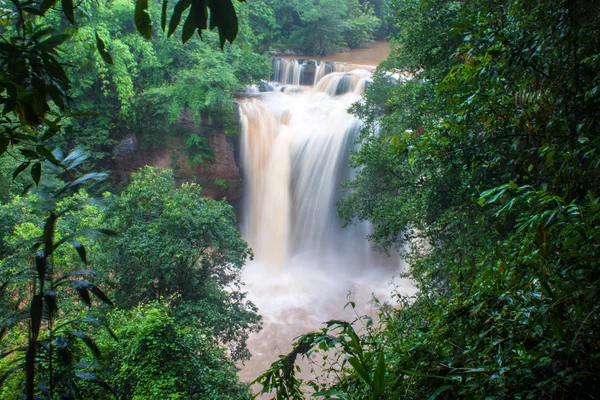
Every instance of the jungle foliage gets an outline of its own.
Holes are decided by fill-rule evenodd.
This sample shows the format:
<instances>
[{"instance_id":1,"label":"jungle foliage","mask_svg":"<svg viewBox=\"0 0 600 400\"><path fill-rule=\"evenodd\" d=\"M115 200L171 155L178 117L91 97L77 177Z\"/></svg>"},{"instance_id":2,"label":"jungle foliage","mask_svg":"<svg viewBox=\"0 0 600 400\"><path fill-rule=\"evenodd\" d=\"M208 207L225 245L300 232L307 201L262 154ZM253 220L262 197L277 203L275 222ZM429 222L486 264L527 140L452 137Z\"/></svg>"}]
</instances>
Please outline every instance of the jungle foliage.
<instances>
[{"instance_id":1,"label":"jungle foliage","mask_svg":"<svg viewBox=\"0 0 600 400\"><path fill-rule=\"evenodd\" d=\"M116 397L120 399L171 398L243 399L249 397L247 386L239 382L234 361L249 357L245 342L249 333L260 328L260 318L254 305L246 300L241 288L240 269L252 254L238 232L231 207L227 204L202 197L200 187L194 184L175 186L172 172L149 167L138 172L120 197L105 193L97 197L89 196L108 174L88 173L73 179L69 178L88 157L80 150L64 157L58 150L53 152L64 169L45 162L40 184L0 207L0 216L4 222L0 232L1 328L0 337L0 395L6 399L35 398L51 399ZM90 307L97 304L94 298L112 307Z\"/></svg>"},{"instance_id":2,"label":"jungle foliage","mask_svg":"<svg viewBox=\"0 0 600 400\"><path fill-rule=\"evenodd\" d=\"M82 147L91 152L95 159L110 158L114 144L128 133L146 136L164 135L172 129L184 110L190 112L200 133L205 136L237 126L237 114L232 95L244 85L270 75L268 58L257 53L258 42L247 22L255 7L241 7L229 1L182 0L176 3L121 0L108 2L82 1L75 4L70 1L15 1L6 4L0 11L2 16L0 58L3 74L1 78L2 130L0 138L0 155L7 151L27 169L46 160L53 161L49 150L55 146L66 148ZM181 40L168 39L173 33L182 34ZM236 38L236 44L224 46L224 40L232 42ZM237 14L244 17L238 25ZM183 132L184 136L199 132Z\"/></svg>"},{"instance_id":3,"label":"jungle foliage","mask_svg":"<svg viewBox=\"0 0 600 400\"><path fill-rule=\"evenodd\" d=\"M411 269L407 273L421 291L411 299L395 294L395 307L382 307L378 322L361 318L353 324L331 320L322 331L300 336L291 353L284 356L258 379L265 392L276 390L278 399L305 398L307 383L316 398L349 399L459 399L544 398L593 399L600 390L600 257L600 131L598 87L600 83L600 3L596 1L471 1L393 0L393 20L398 32L393 41L396 50L381 67L363 102L353 108L365 122L359 148L351 158L358 175L345 185L349 194L341 201L339 211L346 221L369 220L375 225L371 239L384 250L394 247L404 252ZM323 351L324 376L302 382L294 370L295 358Z\"/></svg>"},{"instance_id":4,"label":"jungle foliage","mask_svg":"<svg viewBox=\"0 0 600 400\"><path fill-rule=\"evenodd\" d=\"M379 3L378 16L375 12L374 1L344 0L340 1L332 0L298 0L287 2L275 0L265 0L265 6L271 10L265 14L269 19L269 31L265 35L273 47L284 51L288 50L301 55L320 55L333 53L348 48L355 48L360 47L361 43L371 41L375 38L375 33L381 25L384 11Z\"/></svg>"}]
</instances>

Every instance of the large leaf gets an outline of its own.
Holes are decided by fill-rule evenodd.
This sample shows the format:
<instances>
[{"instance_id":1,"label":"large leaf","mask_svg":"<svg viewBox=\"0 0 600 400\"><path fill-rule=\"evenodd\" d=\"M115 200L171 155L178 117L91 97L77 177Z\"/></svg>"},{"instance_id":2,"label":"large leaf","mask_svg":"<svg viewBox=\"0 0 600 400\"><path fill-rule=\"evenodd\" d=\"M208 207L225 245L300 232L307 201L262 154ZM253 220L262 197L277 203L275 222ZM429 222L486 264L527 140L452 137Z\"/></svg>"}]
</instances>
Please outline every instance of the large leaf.
<instances>
[{"instance_id":1,"label":"large leaf","mask_svg":"<svg viewBox=\"0 0 600 400\"><path fill-rule=\"evenodd\" d=\"M35 162L37 163L34 163L31 169L31 175L36 185L40 185L39 184L41 177L41 163L39 162Z\"/></svg>"},{"instance_id":2,"label":"large leaf","mask_svg":"<svg viewBox=\"0 0 600 400\"><path fill-rule=\"evenodd\" d=\"M22 172L27 168L29 167L30 163L30 162L26 161L28 162L24 162L17 167L13 173L13 180L15 180L21 172Z\"/></svg>"},{"instance_id":3,"label":"large leaf","mask_svg":"<svg viewBox=\"0 0 600 400\"><path fill-rule=\"evenodd\" d=\"M374 400L376 400L384 390L384 381L386 369L384 352L382 348L379 355L378 360L373 379L373 394L372 396Z\"/></svg>"},{"instance_id":4,"label":"large leaf","mask_svg":"<svg viewBox=\"0 0 600 400\"><path fill-rule=\"evenodd\" d=\"M450 385L446 385L438 388L428 399L429 400L434 400L442 393L450 389L452 389L452 386Z\"/></svg>"},{"instance_id":5,"label":"large leaf","mask_svg":"<svg viewBox=\"0 0 600 400\"><path fill-rule=\"evenodd\" d=\"M61 324L56 326L52 331L57 332L62 328L66 326L76 324L83 323L88 324L92 324L104 327L115 340L118 340L117 336L113 332L104 321L94 318L84 317L86 318L81 318L70 320Z\"/></svg>"},{"instance_id":6,"label":"large leaf","mask_svg":"<svg viewBox=\"0 0 600 400\"><path fill-rule=\"evenodd\" d=\"M78 254L81 260L85 263L87 263L87 255L86 250L84 246L80 241L76 240L70 240L69 243L74 247Z\"/></svg>"},{"instance_id":7,"label":"large leaf","mask_svg":"<svg viewBox=\"0 0 600 400\"><path fill-rule=\"evenodd\" d=\"M91 351L95 358L97 359L101 359L101 353L99 349L93 339L89 337L86 333L80 331L76 331L75 330L68 332L72 335L82 340Z\"/></svg>"},{"instance_id":8,"label":"large leaf","mask_svg":"<svg viewBox=\"0 0 600 400\"><path fill-rule=\"evenodd\" d=\"M114 389L103 380L96 375L90 372L78 372L73 375L73 376L80 379L83 379L92 383L96 384L109 391L117 398L117 394Z\"/></svg>"},{"instance_id":9,"label":"large leaf","mask_svg":"<svg viewBox=\"0 0 600 400\"><path fill-rule=\"evenodd\" d=\"M168 35L169 37L174 33L178 26L181 20L182 14L186 9L190 7L191 3L191 0L181 0L175 5L171 19L169 25Z\"/></svg>"},{"instance_id":10,"label":"large leaf","mask_svg":"<svg viewBox=\"0 0 600 400\"><path fill-rule=\"evenodd\" d=\"M167 16L168 0L163 0L162 4L161 17L161 28L163 32L164 32L166 28Z\"/></svg>"},{"instance_id":11,"label":"large leaf","mask_svg":"<svg viewBox=\"0 0 600 400\"><path fill-rule=\"evenodd\" d=\"M91 306L91 297L88 288L88 282L80 280L77 280L73 281L69 281L69 282L73 288L77 291L81 299L89 306Z\"/></svg>"},{"instance_id":12,"label":"large leaf","mask_svg":"<svg viewBox=\"0 0 600 400\"><path fill-rule=\"evenodd\" d=\"M32 300L30 309L31 325L31 329L33 340L37 340L37 339L41 326L43 307L43 298L41 294L34 295Z\"/></svg>"},{"instance_id":13,"label":"large leaf","mask_svg":"<svg viewBox=\"0 0 600 400\"><path fill-rule=\"evenodd\" d=\"M348 361L352 366L355 370L360 378L370 387L373 388L373 382L367 370L357 357L351 357L347 359L349 360Z\"/></svg>"},{"instance_id":14,"label":"large leaf","mask_svg":"<svg viewBox=\"0 0 600 400\"><path fill-rule=\"evenodd\" d=\"M209 0L209 6L211 11L210 18L210 24L209 29L218 28L220 39L220 45L222 49L226 40L233 44L238 32L238 21L236 13L231 0Z\"/></svg>"},{"instance_id":15,"label":"large leaf","mask_svg":"<svg viewBox=\"0 0 600 400\"><path fill-rule=\"evenodd\" d=\"M111 54L106 50L106 46L104 42L96 32L96 45L99 53L102 58L105 62L109 64L113 64L113 60Z\"/></svg>"},{"instance_id":16,"label":"large leaf","mask_svg":"<svg viewBox=\"0 0 600 400\"><path fill-rule=\"evenodd\" d=\"M62 9L65 16L71 24L75 24L74 12L74 8L73 1L71 0L61 0Z\"/></svg>"},{"instance_id":17,"label":"large leaf","mask_svg":"<svg viewBox=\"0 0 600 400\"><path fill-rule=\"evenodd\" d=\"M91 300L89 292L93 293L97 297L102 301L110 306L114 306L111 300L97 287L92 283L86 281L80 280L74 280L69 282L73 288L77 291L82 299L86 304L91 305Z\"/></svg>"},{"instance_id":18,"label":"large leaf","mask_svg":"<svg viewBox=\"0 0 600 400\"><path fill-rule=\"evenodd\" d=\"M148 0L137 0L135 8L135 24L138 31L143 37L147 39L151 39L152 35L152 23L150 17L148 13Z\"/></svg>"}]
</instances>

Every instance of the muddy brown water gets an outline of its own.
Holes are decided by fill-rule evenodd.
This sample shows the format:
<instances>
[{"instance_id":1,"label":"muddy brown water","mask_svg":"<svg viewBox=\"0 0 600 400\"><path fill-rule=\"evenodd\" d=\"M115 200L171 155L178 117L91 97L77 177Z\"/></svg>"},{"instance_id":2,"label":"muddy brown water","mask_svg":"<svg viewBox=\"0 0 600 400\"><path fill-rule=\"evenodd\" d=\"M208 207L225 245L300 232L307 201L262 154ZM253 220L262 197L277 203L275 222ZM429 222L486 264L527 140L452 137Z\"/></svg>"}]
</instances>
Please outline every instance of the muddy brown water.
<instances>
[{"instance_id":1,"label":"muddy brown water","mask_svg":"<svg viewBox=\"0 0 600 400\"><path fill-rule=\"evenodd\" d=\"M347 52L336 53L324 56L290 56L282 57L287 59L298 58L305 58L315 60L347 63L361 65L376 66L388 57L390 53L390 46L388 41L377 41L369 43L363 43L364 48L356 49L352 49Z\"/></svg>"}]
</instances>

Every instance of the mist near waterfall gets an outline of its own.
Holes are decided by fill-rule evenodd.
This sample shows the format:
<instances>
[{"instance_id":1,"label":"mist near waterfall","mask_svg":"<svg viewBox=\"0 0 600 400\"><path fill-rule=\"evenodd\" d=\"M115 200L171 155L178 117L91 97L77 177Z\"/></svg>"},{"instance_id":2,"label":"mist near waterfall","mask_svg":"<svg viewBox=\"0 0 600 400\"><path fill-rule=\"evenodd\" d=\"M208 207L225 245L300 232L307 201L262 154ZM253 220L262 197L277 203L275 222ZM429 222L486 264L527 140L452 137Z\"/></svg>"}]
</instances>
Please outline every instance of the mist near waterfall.
<instances>
[{"instance_id":1,"label":"mist near waterfall","mask_svg":"<svg viewBox=\"0 0 600 400\"><path fill-rule=\"evenodd\" d=\"M371 71L338 63L301 64L296 60L274 59L273 92L240 101L242 165L245 182L242 230L244 236L254 251L255 257L247 266L243 277L251 299L258 307L264 318L264 329L249 339L248 346L254 357L242 368L240 375L245 382L254 379L282 354L290 350L293 339L302 333L318 329L323 322L336 318L352 319L356 316L350 307L343 309L349 298L356 303L358 312L376 316L373 295L384 302L390 297L392 278L404 268L403 264L397 255L388 256L375 252L365 237L370 231L369 223L362 223L344 227L336 212L336 203L344 194L339 186L353 175L347 161L361 129L361 122L346 111L352 104L359 100L371 75ZM397 279L394 284L407 293L413 290L410 283Z\"/></svg>"}]
</instances>

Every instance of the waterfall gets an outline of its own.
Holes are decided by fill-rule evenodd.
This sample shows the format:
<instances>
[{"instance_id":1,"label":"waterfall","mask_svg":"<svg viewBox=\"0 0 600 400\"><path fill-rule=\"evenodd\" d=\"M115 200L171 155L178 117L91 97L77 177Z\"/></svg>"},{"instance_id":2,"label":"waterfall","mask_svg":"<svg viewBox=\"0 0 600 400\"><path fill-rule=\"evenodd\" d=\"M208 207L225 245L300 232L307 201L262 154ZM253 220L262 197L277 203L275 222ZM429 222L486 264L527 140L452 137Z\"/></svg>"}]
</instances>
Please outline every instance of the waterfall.
<instances>
[{"instance_id":1,"label":"waterfall","mask_svg":"<svg viewBox=\"0 0 600 400\"><path fill-rule=\"evenodd\" d=\"M287 59L273 59L272 87L286 85L275 90L240 100L241 140L241 160L245 186L242 232L254 252L255 259L246 266L243 279L247 284L249 298L257 305L264 320L263 330L249 339L248 346L254 357L242 367L240 374L243 380L251 381L282 353L289 350L293 338L302 333L319 328L321 323L333 318L351 320L355 317L350 309L344 309L348 292L354 293L352 300L359 304L358 312L373 314L370 301L373 293L382 301L389 297L388 284L393 274L400 270L400 259L388 258L373 251L365 237L371 230L367 222L343 228L336 211L336 202L344 195L339 186L353 175L347 161L361 128L361 122L346 111L360 97L370 77L369 71L344 64Z\"/></svg>"},{"instance_id":2,"label":"waterfall","mask_svg":"<svg viewBox=\"0 0 600 400\"><path fill-rule=\"evenodd\" d=\"M286 59L277 57L272 59L272 71L271 80L282 85L292 85L315 86L327 75L334 73L338 73L351 72L355 70L363 70L366 68L373 69L373 67L337 62L320 61L307 59Z\"/></svg>"},{"instance_id":3,"label":"waterfall","mask_svg":"<svg viewBox=\"0 0 600 400\"><path fill-rule=\"evenodd\" d=\"M361 126L360 122L345 111L351 104L359 100L364 83L371 75L366 71L356 70L350 73L331 73L324 76L314 89L294 93L271 93L258 99L249 99L241 102L243 168L246 185L245 218L244 225L245 235L259 260L274 269L281 269L297 254L320 258L339 252L341 246L354 263L366 262L368 252L363 245L366 233L365 226L356 226L344 229L336 214L336 202L341 195L339 185L351 176L347 160L349 151ZM291 62L294 82L299 82L301 69Z\"/></svg>"}]
</instances>

